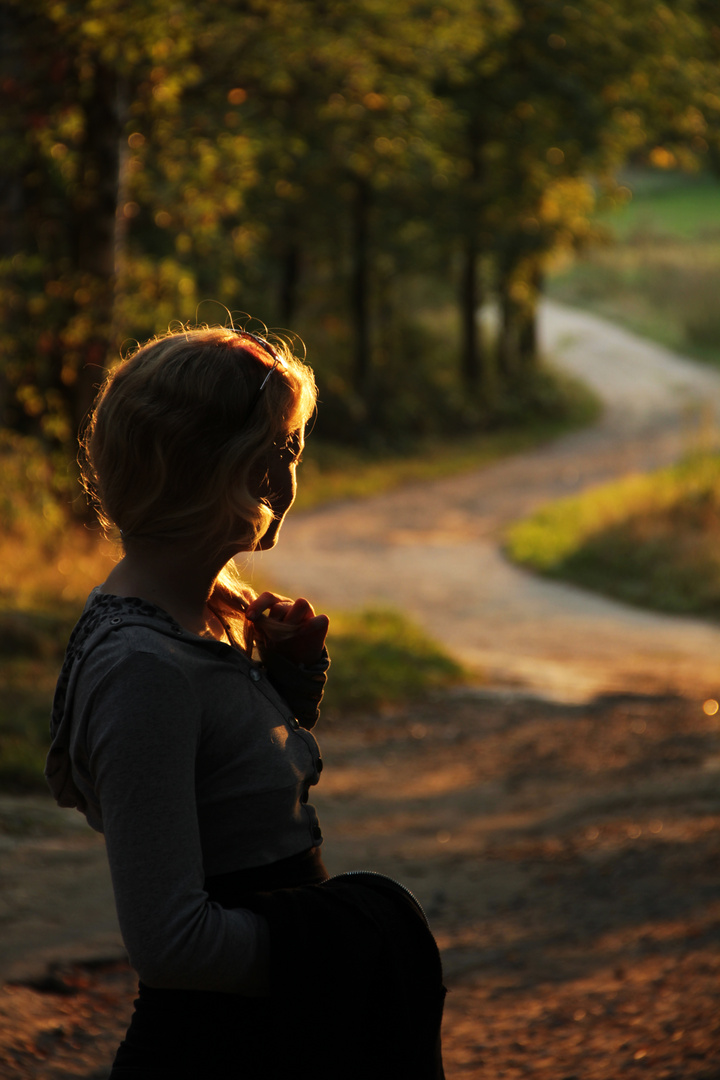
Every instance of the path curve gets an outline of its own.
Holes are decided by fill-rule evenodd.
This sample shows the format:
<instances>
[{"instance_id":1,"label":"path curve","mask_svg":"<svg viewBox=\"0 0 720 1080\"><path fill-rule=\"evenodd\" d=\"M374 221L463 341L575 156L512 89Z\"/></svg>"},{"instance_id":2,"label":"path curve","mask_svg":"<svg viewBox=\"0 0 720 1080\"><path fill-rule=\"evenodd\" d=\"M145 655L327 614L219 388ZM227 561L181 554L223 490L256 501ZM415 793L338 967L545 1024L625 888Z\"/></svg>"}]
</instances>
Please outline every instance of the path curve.
<instances>
[{"instance_id":1,"label":"path curve","mask_svg":"<svg viewBox=\"0 0 720 1080\"><path fill-rule=\"evenodd\" d=\"M508 564L499 553L498 538L504 524L548 499L632 469L646 469L672 461L686 449L700 408L720 409L720 375L671 355L589 315L547 304L541 313L544 348L563 367L585 378L608 402L602 421L592 429L569 435L541 449L453 479L409 487L388 495L289 517L279 548L261 558L260 573L288 593L305 593L323 607L348 608L376 602L402 607L466 660L480 664L495 685L518 685L572 701L603 691L674 689L717 696L720 631L699 621L667 617L635 610L574 588L536 578ZM42 977L47 962L122 954L102 839L88 829L80 815L61 810L46 799L2 797L0 809L0 979ZM356 850L338 828L333 857L352 866ZM352 815L368 814L360 802L352 802ZM403 846L402 828L392 845Z\"/></svg>"},{"instance_id":2,"label":"path curve","mask_svg":"<svg viewBox=\"0 0 720 1080\"><path fill-rule=\"evenodd\" d=\"M508 563L500 552L502 527L551 499L633 471L645 471L671 463L719 428L720 412L720 372L678 356L596 316L546 301L540 315L541 346L557 366L583 379L602 397L606 407L599 423L540 448L454 478L409 486L368 500L347 502L289 516L277 550L255 557L254 574L289 595L306 594L318 608L350 609L379 604L403 609L464 660L481 668L492 686L518 686L562 700L585 700L603 692L681 692L695 695L716 693L720 679L720 629L700 620L642 611L562 583L544 580Z\"/></svg>"}]
</instances>

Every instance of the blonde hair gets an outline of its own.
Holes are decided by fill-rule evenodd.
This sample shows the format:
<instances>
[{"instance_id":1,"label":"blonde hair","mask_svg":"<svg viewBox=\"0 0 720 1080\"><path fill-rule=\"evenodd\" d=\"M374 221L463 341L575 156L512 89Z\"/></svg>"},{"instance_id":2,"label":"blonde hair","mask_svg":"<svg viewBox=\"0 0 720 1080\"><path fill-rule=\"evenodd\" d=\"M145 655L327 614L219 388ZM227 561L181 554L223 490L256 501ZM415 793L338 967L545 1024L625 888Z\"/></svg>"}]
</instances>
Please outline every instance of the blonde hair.
<instances>
[{"instance_id":1,"label":"blonde hair","mask_svg":"<svg viewBox=\"0 0 720 1080\"><path fill-rule=\"evenodd\" d=\"M254 547L274 517L266 496L260 495L267 456L273 446L283 446L294 437L302 441L304 429L316 406L316 387L311 369L295 357L284 340L274 340L271 347L281 360L269 378L273 358L255 338L229 328L204 327L173 332L142 345L110 372L99 394L81 441L81 468L83 483L106 530L116 526L124 539L179 539L216 544L219 550L231 542L241 541L248 551ZM238 536L238 522L245 523L242 535Z\"/></svg>"},{"instance_id":2,"label":"blonde hair","mask_svg":"<svg viewBox=\"0 0 720 1080\"><path fill-rule=\"evenodd\" d=\"M182 540L223 551L231 542L252 551L273 519L267 479L267 459L271 448L303 443L305 428L314 411L317 393L312 370L295 357L285 341L274 339L269 351L255 338L229 328L205 327L176 331L150 341L122 361L106 377L80 442L81 477L106 533L117 527L123 540ZM256 633L243 614L256 593L244 584L231 561L219 574L209 605L222 618L249 653ZM277 637L289 631L282 622L269 619Z\"/></svg>"}]
</instances>

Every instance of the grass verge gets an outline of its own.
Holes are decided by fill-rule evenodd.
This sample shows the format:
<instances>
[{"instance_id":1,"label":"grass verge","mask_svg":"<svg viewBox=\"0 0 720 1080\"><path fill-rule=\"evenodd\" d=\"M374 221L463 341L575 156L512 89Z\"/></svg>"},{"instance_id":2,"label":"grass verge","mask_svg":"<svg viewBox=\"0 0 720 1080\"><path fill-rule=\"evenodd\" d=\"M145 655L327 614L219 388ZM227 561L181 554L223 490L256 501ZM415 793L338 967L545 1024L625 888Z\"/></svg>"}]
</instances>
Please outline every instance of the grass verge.
<instances>
[{"instance_id":1,"label":"grass verge","mask_svg":"<svg viewBox=\"0 0 720 1080\"><path fill-rule=\"evenodd\" d=\"M672 349L704 361L720 365L720 310L716 301L720 290L720 183L711 175L664 174L645 171L628 174L627 184L633 195L622 210L600 216L599 220L613 231L616 240L608 246L595 249L549 280L549 293L556 299L603 315Z\"/></svg>"},{"instance_id":2,"label":"grass verge","mask_svg":"<svg viewBox=\"0 0 720 1080\"><path fill-rule=\"evenodd\" d=\"M333 660L332 671L325 702L332 711L372 708L413 699L467 680L470 673L416 625L398 612L390 609L368 609L355 613L338 613L331 617L330 644Z\"/></svg>"},{"instance_id":3,"label":"grass verge","mask_svg":"<svg viewBox=\"0 0 720 1080\"><path fill-rule=\"evenodd\" d=\"M306 446L298 479L299 487L295 508L305 510L341 500L363 498L389 491L406 484L432 481L486 466L498 459L530 449L570 431L589 425L598 417L601 407L599 401L585 385L562 373L545 368L538 379L537 406L535 411L519 409L516 416L509 415L502 426L494 430L420 441L405 453L379 453L309 439Z\"/></svg>"},{"instance_id":4,"label":"grass verge","mask_svg":"<svg viewBox=\"0 0 720 1080\"><path fill-rule=\"evenodd\" d=\"M48 747L49 719L55 680L59 669L59 664L47 659L43 661L30 657L9 659L0 655L2 670L0 677L0 792L22 793L47 789L43 777L43 769Z\"/></svg>"},{"instance_id":5,"label":"grass verge","mask_svg":"<svg viewBox=\"0 0 720 1080\"><path fill-rule=\"evenodd\" d=\"M720 620L720 454L699 454L678 465L652 474L629 477L550 504L529 518L513 525L506 535L506 550L512 559L543 574L611 595L630 603L672 613L697 615Z\"/></svg>"},{"instance_id":6,"label":"grass verge","mask_svg":"<svg viewBox=\"0 0 720 1080\"><path fill-rule=\"evenodd\" d=\"M330 644L333 658L332 676L325 703L328 715L402 702L467 680L470 674L420 629L397 611L373 609L356 613L339 613L332 617ZM48 724L54 686L70 627L66 617L0 612L0 791L23 792L45 789L43 770L48 743Z\"/></svg>"}]
</instances>

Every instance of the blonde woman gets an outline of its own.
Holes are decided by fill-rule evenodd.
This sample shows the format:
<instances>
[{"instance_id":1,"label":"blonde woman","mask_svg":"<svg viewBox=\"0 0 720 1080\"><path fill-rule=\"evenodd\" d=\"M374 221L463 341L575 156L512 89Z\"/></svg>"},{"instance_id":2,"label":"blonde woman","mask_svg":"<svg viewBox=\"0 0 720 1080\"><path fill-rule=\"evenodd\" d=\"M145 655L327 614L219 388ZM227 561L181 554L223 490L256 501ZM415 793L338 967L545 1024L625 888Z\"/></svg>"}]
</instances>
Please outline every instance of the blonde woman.
<instances>
[{"instance_id":1,"label":"blonde woman","mask_svg":"<svg viewBox=\"0 0 720 1080\"><path fill-rule=\"evenodd\" d=\"M104 525L119 532L124 556L91 595L71 638L54 703L47 777L59 804L80 809L105 837L121 933L140 982L134 1015L110 1073L112 1080L226 1080L355 1076L353 1060L367 1074L357 1051L341 1066L334 1047L360 1038L358 1029L344 1026L351 1012L367 1028L358 991L372 983L387 933L412 956L427 955L434 982L436 957L424 922L392 884L339 881L318 893L328 877L320 855L321 831L308 795L323 766L313 734L329 662L325 648L328 620L303 599L292 601L266 591L258 597L231 572L235 555L273 547L296 492L295 472L317 396L312 373L282 342L223 327L176 332L146 344L113 370L101 391L84 438L84 481ZM302 1014L302 995L315 977L321 1017L316 1024ZM400 1039L387 1075L398 1076L397 1062L410 1060ZM424 1054L432 1077L439 1076L434 1043ZM433 1020L439 1029L438 989L433 983ZM419 980L408 971L408 1005ZM428 1026L422 1010L412 1007L413 1022Z\"/></svg>"}]
</instances>

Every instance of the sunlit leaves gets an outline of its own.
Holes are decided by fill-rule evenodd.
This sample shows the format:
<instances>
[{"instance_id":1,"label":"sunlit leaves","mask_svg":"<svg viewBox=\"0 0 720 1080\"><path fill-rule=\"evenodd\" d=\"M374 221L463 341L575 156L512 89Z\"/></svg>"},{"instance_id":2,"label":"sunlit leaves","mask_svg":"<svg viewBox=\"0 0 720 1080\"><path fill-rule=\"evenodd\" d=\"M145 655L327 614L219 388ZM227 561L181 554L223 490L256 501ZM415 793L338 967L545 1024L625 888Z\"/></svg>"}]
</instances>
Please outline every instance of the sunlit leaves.
<instances>
[{"instance_id":1,"label":"sunlit leaves","mask_svg":"<svg viewBox=\"0 0 720 1080\"><path fill-rule=\"evenodd\" d=\"M356 255L358 191L365 201L364 242L374 300L388 324L405 273L421 271L447 281L454 274L460 248L473 239L486 285L504 277L513 297L533 297L540 270L598 236L589 223L594 199L587 175L600 176L606 196L614 169L631 154L645 153L659 167L699 165L720 148L719 29L708 1L588 0L574 5L555 0L394 0L228 0L199 5L183 0L3 0L19 47L6 66L5 109L0 111L0 154L18 170L11 189L20 212L10 214L0 301L7 353L23 359L5 369L22 422L48 424L59 399L61 413L103 338L112 353L123 336L161 331L173 317L192 318L197 303L210 295L227 306L259 305L270 322L303 303L317 326L334 326L332 341L347 342L347 284ZM109 272L95 282L77 251L98 213L99 188L119 180L115 246L119 277L114 313L109 317ZM119 176L108 178L90 121L105 79L122 108Z\"/></svg>"}]
</instances>

